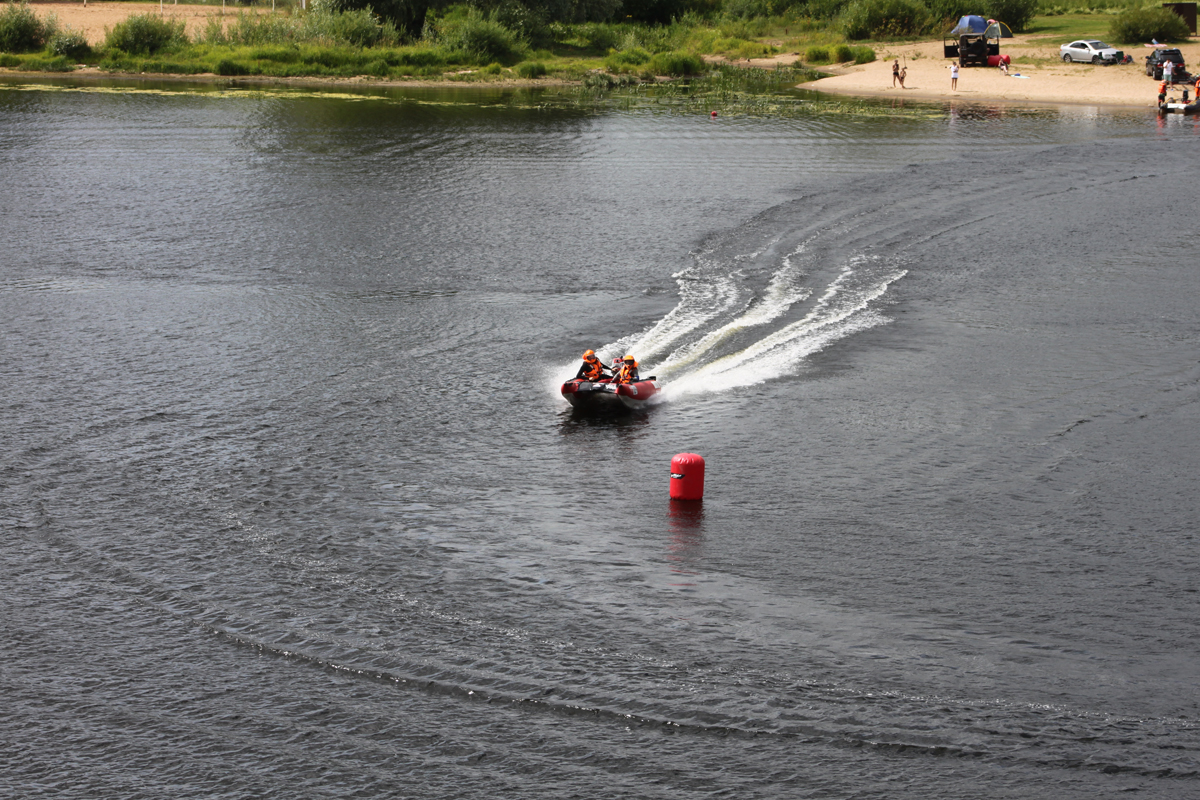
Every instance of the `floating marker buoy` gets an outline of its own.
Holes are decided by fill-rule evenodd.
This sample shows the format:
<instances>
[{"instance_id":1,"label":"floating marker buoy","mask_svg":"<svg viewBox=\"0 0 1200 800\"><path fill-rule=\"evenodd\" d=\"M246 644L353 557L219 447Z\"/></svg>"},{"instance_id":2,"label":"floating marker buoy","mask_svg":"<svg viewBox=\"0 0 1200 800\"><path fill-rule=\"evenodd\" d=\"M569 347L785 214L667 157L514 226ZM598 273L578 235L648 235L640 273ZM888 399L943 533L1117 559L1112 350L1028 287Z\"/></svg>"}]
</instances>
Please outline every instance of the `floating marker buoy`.
<instances>
[{"instance_id":1,"label":"floating marker buoy","mask_svg":"<svg viewBox=\"0 0 1200 800\"><path fill-rule=\"evenodd\" d=\"M691 453L683 453L673 456L671 463L670 498L674 500L702 500L704 489L705 463L702 456Z\"/></svg>"},{"instance_id":2,"label":"floating marker buoy","mask_svg":"<svg viewBox=\"0 0 1200 800\"><path fill-rule=\"evenodd\" d=\"M714 110L714 111L711 112L711 117L715 118L718 116L718 112Z\"/></svg>"}]
</instances>

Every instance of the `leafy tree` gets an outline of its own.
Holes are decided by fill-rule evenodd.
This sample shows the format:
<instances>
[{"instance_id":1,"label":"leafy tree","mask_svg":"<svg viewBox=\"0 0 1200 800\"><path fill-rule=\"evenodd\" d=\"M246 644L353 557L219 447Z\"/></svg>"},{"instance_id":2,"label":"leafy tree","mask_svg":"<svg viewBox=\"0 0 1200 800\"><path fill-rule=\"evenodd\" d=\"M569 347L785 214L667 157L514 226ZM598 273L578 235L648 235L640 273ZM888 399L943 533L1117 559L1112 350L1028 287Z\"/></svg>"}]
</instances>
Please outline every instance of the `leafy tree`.
<instances>
[{"instance_id":1,"label":"leafy tree","mask_svg":"<svg viewBox=\"0 0 1200 800\"><path fill-rule=\"evenodd\" d=\"M623 7L618 11L619 16L641 22L656 24L666 24L689 13L704 15L710 15L720 10L722 4L720 0L624 0Z\"/></svg>"},{"instance_id":2,"label":"leafy tree","mask_svg":"<svg viewBox=\"0 0 1200 800\"><path fill-rule=\"evenodd\" d=\"M1110 38L1122 44L1146 42L1152 39L1163 42L1180 42L1187 41L1189 34L1187 25L1182 18L1169 9L1163 8L1131 8L1119 14L1110 25Z\"/></svg>"},{"instance_id":3,"label":"leafy tree","mask_svg":"<svg viewBox=\"0 0 1200 800\"><path fill-rule=\"evenodd\" d=\"M892 38L917 34L927 29L929 12L919 0L853 0L843 11L841 21L844 33L848 39ZM838 61L850 60L852 56Z\"/></svg>"},{"instance_id":4,"label":"leafy tree","mask_svg":"<svg viewBox=\"0 0 1200 800\"><path fill-rule=\"evenodd\" d=\"M1004 22L1015 32L1024 32L1039 8L1039 0L988 0L986 7L988 17Z\"/></svg>"}]
</instances>

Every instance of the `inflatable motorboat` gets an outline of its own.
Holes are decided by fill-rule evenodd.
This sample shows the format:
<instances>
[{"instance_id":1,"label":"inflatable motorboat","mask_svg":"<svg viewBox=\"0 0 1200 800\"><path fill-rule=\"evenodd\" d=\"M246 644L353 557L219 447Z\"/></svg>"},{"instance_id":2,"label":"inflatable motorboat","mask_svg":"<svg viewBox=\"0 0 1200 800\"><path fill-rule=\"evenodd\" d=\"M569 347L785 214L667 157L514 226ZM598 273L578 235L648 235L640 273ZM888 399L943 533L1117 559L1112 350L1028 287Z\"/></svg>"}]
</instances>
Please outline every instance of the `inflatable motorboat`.
<instances>
[{"instance_id":1,"label":"inflatable motorboat","mask_svg":"<svg viewBox=\"0 0 1200 800\"><path fill-rule=\"evenodd\" d=\"M614 410L643 408L661 389L654 375L648 378L626 384L615 384L608 377L595 382L582 378L575 378L564 383L561 388L562 395L573 407L583 410Z\"/></svg>"}]
</instances>

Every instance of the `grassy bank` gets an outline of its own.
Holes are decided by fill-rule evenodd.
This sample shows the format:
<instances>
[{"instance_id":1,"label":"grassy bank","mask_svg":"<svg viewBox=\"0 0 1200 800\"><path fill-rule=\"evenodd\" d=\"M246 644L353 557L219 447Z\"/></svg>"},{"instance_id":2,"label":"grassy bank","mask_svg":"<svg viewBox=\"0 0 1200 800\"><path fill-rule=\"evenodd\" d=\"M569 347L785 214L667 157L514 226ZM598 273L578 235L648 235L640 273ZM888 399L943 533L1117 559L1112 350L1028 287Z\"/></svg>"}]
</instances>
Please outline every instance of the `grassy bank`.
<instances>
[{"instance_id":1,"label":"grassy bank","mask_svg":"<svg viewBox=\"0 0 1200 800\"><path fill-rule=\"evenodd\" d=\"M810 21L787 18L744 20L691 18L660 26L634 22L553 23L541 26L533 33L514 30L476 8L456 5L427 17L420 37L410 36L369 10L332 11L326 6L307 11L281 6L274 14L240 14L210 18L204 31L189 37L180 22L159 14L134 15L108 32L102 45L90 48L82 35L25 5L0 5L0 66L25 70L70 71L83 64L116 73L214 74L223 76L420 78L460 82L486 82L517 78L580 81L590 74L603 73L634 81L705 74L710 68L700 56L722 56L734 61L789 52L807 52L812 63L874 60L869 46L848 46L842 36Z\"/></svg>"},{"instance_id":2,"label":"grassy bank","mask_svg":"<svg viewBox=\"0 0 1200 800\"><path fill-rule=\"evenodd\" d=\"M679 0L683 12L664 23L637 21L631 15L617 21L568 22L534 14L533 0L480 0L478 5L423 6L419 33L405 26L403 15L382 18L369 8L352 8L353 0L312 0L304 10L280 0L274 13L243 13L209 17L206 29L188 36L182 21L152 13L129 18L108 31L102 44L92 48L81 34L24 4L0 4L0 66L28 71L69 72L84 64L111 73L337 78L416 79L477 83L511 79L577 81L604 74L592 83L617 85L707 74L712 69L702 57L722 56L732 62L791 53L806 65L865 63L876 59L871 40L893 41L940 35L960 13L989 11L1018 29L1060 37L1101 36L1119 20L1159 18L1158 9L1145 9L1135 0L1098 0L1086 10L1060 5L1037 6L1038 0L988 0L982 3L953 0ZM576 3L605 3L610 17L618 18L622 0L580 0ZM1141 36L1147 32L1135 26L1125 36Z\"/></svg>"}]
</instances>

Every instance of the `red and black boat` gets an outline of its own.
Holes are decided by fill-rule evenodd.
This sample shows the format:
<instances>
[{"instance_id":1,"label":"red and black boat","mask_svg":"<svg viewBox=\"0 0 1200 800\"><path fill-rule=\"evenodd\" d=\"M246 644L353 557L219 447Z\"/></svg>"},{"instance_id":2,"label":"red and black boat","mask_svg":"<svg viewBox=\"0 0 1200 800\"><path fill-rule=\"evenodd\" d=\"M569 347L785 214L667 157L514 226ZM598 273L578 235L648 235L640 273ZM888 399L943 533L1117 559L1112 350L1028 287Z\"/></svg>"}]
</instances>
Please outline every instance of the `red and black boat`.
<instances>
[{"instance_id":1,"label":"red and black boat","mask_svg":"<svg viewBox=\"0 0 1200 800\"><path fill-rule=\"evenodd\" d=\"M654 375L632 383L616 384L606 377L598 381L590 381L584 378L575 378L564 383L561 388L562 395L572 406L581 410L593 410L598 411L643 408L661 389Z\"/></svg>"}]
</instances>

